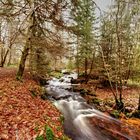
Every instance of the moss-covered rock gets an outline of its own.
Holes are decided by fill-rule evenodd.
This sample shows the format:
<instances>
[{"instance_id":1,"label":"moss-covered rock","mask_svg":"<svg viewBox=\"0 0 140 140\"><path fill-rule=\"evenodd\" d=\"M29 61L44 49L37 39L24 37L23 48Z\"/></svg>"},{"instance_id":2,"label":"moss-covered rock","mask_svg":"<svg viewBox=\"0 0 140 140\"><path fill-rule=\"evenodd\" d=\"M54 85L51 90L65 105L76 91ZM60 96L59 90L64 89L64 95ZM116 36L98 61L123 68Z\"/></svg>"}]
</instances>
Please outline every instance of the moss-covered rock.
<instances>
[{"instance_id":1,"label":"moss-covered rock","mask_svg":"<svg viewBox=\"0 0 140 140\"><path fill-rule=\"evenodd\" d=\"M93 103L97 105L101 105L99 104L103 101L101 99L97 98L93 98L92 100L92 104Z\"/></svg>"},{"instance_id":2,"label":"moss-covered rock","mask_svg":"<svg viewBox=\"0 0 140 140\"><path fill-rule=\"evenodd\" d=\"M87 95L88 92L90 92L86 89L80 89L80 94L83 96Z\"/></svg>"},{"instance_id":3,"label":"moss-covered rock","mask_svg":"<svg viewBox=\"0 0 140 140\"><path fill-rule=\"evenodd\" d=\"M48 93L46 88L45 87L41 87L41 98L44 100L48 99Z\"/></svg>"},{"instance_id":4,"label":"moss-covered rock","mask_svg":"<svg viewBox=\"0 0 140 140\"><path fill-rule=\"evenodd\" d=\"M115 118L119 118L120 116L120 112L118 110L114 110L110 112L110 115Z\"/></svg>"},{"instance_id":5,"label":"moss-covered rock","mask_svg":"<svg viewBox=\"0 0 140 140\"><path fill-rule=\"evenodd\" d=\"M106 106L113 107L114 105L114 100L112 99L108 99L104 101L104 106Z\"/></svg>"},{"instance_id":6,"label":"moss-covered rock","mask_svg":"<svg viewBox=\"0 0 140 140\"><path fill-rule=\"evenodd\" d=\"M97 97L96 93L93 91L91 91L87 93L89 95L95 97Z\"/></svg>"}]
</instances>

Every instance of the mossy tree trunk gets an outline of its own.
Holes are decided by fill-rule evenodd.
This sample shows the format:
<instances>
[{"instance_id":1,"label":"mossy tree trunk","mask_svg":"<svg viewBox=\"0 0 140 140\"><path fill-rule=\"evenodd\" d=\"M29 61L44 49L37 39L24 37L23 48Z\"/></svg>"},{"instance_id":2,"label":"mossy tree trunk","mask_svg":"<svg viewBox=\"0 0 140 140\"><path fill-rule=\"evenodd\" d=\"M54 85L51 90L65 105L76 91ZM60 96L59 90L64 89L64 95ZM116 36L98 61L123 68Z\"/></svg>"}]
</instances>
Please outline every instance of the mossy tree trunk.
<instances>
[{"instance_id":1,"label":"mossy tree trunk","mask_svg":"<svg viewBox=\"0 0 140 140\"><path fill-rule=\"evenodd\" d=\"M24 48L24 50L23 50L20 62L18 70L16 77L17 80L21 80L21 78L22 78L25 67L25 63L29 52L29 45L25 45Z\"/></svg>"},{"instance_id":2,"label":"mossy tree trunk","mask_svg":"<svg viewBox=\"0 0 140 140\"><path fill-rule=\"evenodd\" d=\"M22 52L22 53L19 65L18 70L16 77L17 80L21 80L21 78L22 78L25 67L26 60L29 53L29 51L31 47L31 40L33 36L32 32L34 31L32 31L33 29L32 30L33 25L31 21L30 26L28 29L26 43Z\"/></svg>"},{"instance_id":3,"label":"mossy tree trunk","mask_svg":"<svg viewBox=\"0 0 140 140\"><path fill-rule=\"evenodd\" d=\"M17 80L21 80L21 78L22 78L25 67L26 60L29 53L29 51L31 47L32 43L31 41L33 37L34 27L34 19L35 15L34 11L32 11L29 17L29 26L27 30L27 34L26 43L24 47L20 61L19 68L18 66L18 71L16 77ZM29 1L29 5L31 6L31 9L34 9L34 0L30 0L32 1Z\"/></svg>"}]
</instances>

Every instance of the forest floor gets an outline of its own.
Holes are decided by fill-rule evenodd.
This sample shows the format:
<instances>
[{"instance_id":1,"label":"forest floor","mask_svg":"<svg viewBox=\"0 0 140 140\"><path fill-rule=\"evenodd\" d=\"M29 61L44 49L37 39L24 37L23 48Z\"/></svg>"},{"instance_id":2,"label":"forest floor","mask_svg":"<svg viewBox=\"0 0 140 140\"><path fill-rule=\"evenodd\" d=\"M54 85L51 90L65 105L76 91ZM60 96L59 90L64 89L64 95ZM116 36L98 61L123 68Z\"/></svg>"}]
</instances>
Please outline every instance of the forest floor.
<instances>
[{"instance_id":1,"label":"forest floor","mask_svg":"<svg viewBox=\"0 0 140 140\"><path fill-rule=\"evenodd\" d=\"M96 97L98 99L99 103L104 104L104 108L106 104L107 106L108 104L108 108L110 106L111 108L114 107L114 97L112 92L110 88L103 87L99 88L98 89L97 87L95 91L95 86L94 84L80 84L80 88L85 89L85 90L90 92L90 94L86 94L88 95L84 97L87 99L88 103L89 102ZM132 86L128 86L123 88L123 92L122 96L123 100L124 103L126 108L127 108L128 112L134 112L136 109L137 111L139 99L140 88Z\"/></svg>"},{"instance_id":2,"label":"forest floor","mask_svg":"<svg viewBox=\"0 0 140 140\"><path fill-rule=\"evenodd\" d=\"M55 107L53 104L46 100L45 101L41 99L39 95L41 91L41 89L39 85L34 81L32 79L29 73L26 71L22 82L18 81L15 79L16 69L8 68L0 68L0 140L5 140L28 139L33 140L31 139L36 139L37 136L44 137L50 136L53 137L53 136L58 139L62 139L63 135L62 118L63 118L60 113Z\"/></svg>"}]
</instances>

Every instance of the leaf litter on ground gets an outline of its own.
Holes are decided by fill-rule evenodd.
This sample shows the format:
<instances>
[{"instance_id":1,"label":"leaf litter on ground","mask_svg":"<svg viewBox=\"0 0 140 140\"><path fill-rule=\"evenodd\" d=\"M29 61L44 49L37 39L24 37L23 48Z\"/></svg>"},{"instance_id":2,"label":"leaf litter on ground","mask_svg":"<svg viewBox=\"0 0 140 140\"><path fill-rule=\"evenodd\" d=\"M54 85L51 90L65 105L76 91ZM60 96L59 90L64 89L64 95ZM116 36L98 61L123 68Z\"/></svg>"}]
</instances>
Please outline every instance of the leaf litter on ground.
<instances>
[{"instance_id":1,"label":"leaf litter on ground","mask_svg":"<svg viewBox=\"0 0 140 140\"><path fill-rule=\"evenodd\" d=\"M55 107L52 103L46 100L45 101L40 98L40 96L32 96L31 90L33 90L37 93L39 94L40 92L40 86L35 82L27 71L25 72L24 79L22 82L16 80L15 77L16 71L15 69L1 68L0 69L0 139L5 140L27 139L31 140L36 138L40 134L44 133L44 129L45 125L48 125L53 130L55 137L59 138L63 136L63 131L60 117L61 115L60 113Z\"/></svg>"}]
</instances>

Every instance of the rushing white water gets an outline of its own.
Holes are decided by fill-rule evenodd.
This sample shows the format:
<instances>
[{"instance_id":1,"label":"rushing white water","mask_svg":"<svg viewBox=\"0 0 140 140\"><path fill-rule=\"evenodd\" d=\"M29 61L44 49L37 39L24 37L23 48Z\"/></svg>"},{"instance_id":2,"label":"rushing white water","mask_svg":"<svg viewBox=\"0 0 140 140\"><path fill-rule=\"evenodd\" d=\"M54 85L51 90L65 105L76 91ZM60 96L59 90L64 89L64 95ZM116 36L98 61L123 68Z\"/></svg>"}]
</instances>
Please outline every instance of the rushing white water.
<instances>
[{"instance_id":1,"label":"rushing white water","mask_svg":"<svg viewBox=\"0 0 140 140\"><path fill-rule=\"evenodd\" d=\"M89 120L91 118L97 118L102 121L108 121L116 125L121 125L121 123L117 120L102 113L86 103L85 99L81 97L79 93L71 92L66 89L72 88L73 85L70 83L71 79L71 77L73 78L77 78L77 76L76 74L72 74L70 75L66 75L64 76L60 79L53 78L53 79L49 81L49 84L47 88L48 92L52 97L52 98L56 99L54 102L55 106L61 111L64 116L65 119L64 124L64 129L66 134L74 140L115 140L114 137L115 136L108 135L102 132L101 128L98 127L91 124ZM135 138L130 137L124 134L118 132L119 135L124 137L124 139L122 140L135 140Z\"/></svg>"}]
</instances>

